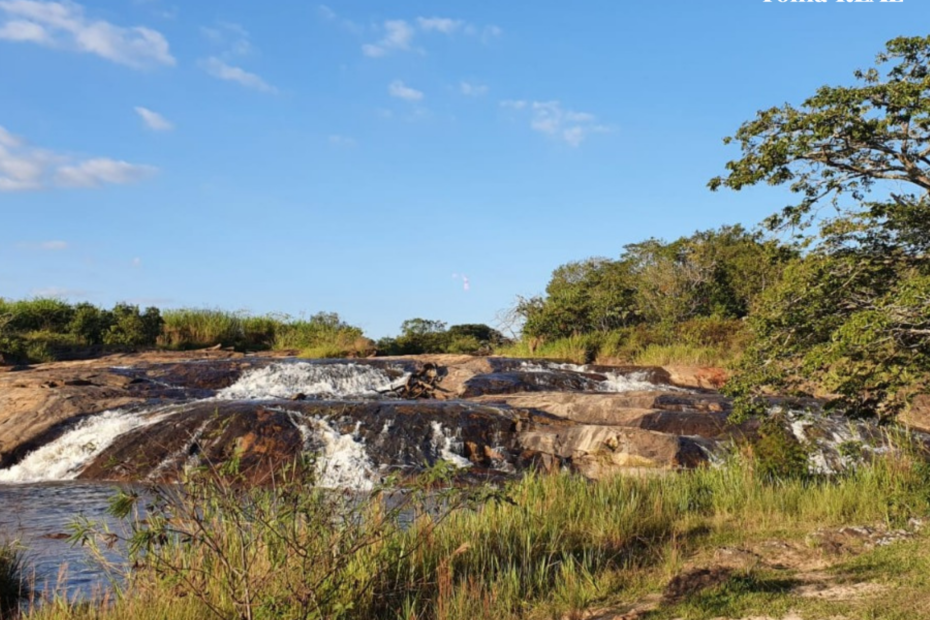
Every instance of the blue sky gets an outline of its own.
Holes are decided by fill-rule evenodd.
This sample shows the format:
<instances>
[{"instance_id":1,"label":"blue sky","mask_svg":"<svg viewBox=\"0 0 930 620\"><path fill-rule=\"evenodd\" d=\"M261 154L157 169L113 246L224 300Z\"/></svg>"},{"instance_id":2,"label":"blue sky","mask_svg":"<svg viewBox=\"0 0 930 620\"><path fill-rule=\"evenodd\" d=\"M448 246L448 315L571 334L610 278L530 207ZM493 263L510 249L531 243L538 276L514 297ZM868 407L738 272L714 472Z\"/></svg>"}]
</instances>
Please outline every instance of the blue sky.
<instances>
[{"instance_id":1,"label":"blue sky","mask_svg":"<svg viewBox=\"0 0 930 620\"><path fill-rule=\"evenodd\" d=\"M766 3L761 0L682 0L554 2L397 1L297 2L139 0L68 2L0 0L0 298L55 295L109 306L117 301L297 314L333 310L374 337L396 333L402 320L418 316L453 323L488 322L519 295L541 293L553 268L571 260L620 254L624 245L654 236L668 239L728 223L754 224L786 203L786 194L773 189L711 194L705 184L739 153L721 141L758 110L787 101L798 103L820 85L850 83L854 68L868 66L888 38L926 34L930 9L919 0L896 3Z\"/></svg>"}]
</instances>

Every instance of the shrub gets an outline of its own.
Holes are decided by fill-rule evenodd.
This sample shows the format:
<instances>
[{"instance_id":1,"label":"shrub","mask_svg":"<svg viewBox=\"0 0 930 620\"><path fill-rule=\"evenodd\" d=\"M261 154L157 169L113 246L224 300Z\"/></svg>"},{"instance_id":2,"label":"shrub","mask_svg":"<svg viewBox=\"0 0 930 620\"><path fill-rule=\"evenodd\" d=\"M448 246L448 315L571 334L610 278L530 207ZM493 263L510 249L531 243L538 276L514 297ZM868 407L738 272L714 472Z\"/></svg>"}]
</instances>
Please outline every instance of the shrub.
<instances>
[{"instance_id":1,"label":"shrub","mask_svg":"<svg viewBox=\"0 0 930 620\"><path fill-rule=\"evenodd\" d=\"M115 322L113 313L99 308L89 303L79 303L74 308L74 312L68 327L68 332L82 338L86 344L91 345L103 344L105 335Z\"/></svg>"},{"instance_id":2,"label":"shrub","mask_svg":"<svg viewBox=\"0 0 930 620\"><path fill-rule=\"evenodd\" d=\"M140 313L138 306L122 303L115 305L112 312L115 321L104 336L104 343L109 345L128 346L151 346L155 345L162 328L164 322L158 309L154 307L147 308L144 313Z\"/></svg>"}]
</instances>

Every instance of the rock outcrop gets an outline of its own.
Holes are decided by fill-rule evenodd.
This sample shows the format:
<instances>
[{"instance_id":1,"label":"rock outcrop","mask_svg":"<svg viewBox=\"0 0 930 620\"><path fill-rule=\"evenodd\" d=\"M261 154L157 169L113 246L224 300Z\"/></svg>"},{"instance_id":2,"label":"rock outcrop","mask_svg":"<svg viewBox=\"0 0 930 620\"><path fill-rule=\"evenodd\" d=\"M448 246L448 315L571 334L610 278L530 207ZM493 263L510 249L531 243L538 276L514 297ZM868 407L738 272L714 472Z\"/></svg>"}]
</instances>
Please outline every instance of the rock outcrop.
<instances>
[{"instance_id":1,"label":"rock outcrop","mask_svg":"<svg viewBox=\"0 0 930 620\"><path fill-rule=\"evenodd\" d=\"M443 459L474 476L507 476L533 466L547 470L569 467L595 479L622 472L658 472L700 466L714 457L724 442L752 435L758 429L754 421L737 426L727 423L731 403L708 386L718 374L650 367L576 365L504 358L443 355L353 360L301 360L204 350L193 354L153 353L42 365L21 371L0 373L0 482L41 479L43 471L68 472L67 477L122 480L170 480L190 466L220 467L235 460L240 471L259 483L299 454L318 454L321 478L340 485L347 480L372 482L392 471L409 472ZM849 432L832 426L819 437L848 439ZM67 467L50 467L41 459L72 458ZM793 423L798 432L810 434L810 421ZM823 457L824 466L840 461ZM815 410L818 403L811 401L804 407Z\"/></svg>"}]
</instances>

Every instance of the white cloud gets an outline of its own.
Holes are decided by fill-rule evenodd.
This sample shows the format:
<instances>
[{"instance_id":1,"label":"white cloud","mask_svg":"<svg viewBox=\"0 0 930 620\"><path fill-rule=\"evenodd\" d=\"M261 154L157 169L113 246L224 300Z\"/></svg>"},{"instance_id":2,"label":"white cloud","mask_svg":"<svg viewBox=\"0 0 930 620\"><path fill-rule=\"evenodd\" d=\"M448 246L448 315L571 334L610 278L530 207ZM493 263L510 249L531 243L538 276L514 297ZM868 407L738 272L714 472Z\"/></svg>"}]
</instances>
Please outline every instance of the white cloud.
<instances>
[{"instance_id":1,"label":"white cloud","mask_svg":"<svg viewBox=\"0 0 930 620\"><path fill-rule=\"evenodd\" d=\"M318 6L318 11L322 17L328 20L335 20L338 16L336 12L328 6L322 4Z\"/></svg>"},{"instance_id":2,"label":"white cloud","mask_svg":"<svg viewBox=\"0 0 930 620\"><path fill-rule=\"evenodd\" d=\"M210 57L203 60L199 63L202 69L215 78L223 80L236 82L243 86L264 92L274 93L278 90L266 82L258 74L251 73L239 67L233 66L216 57Z\"/></svg>"},{"instance_id":3,"label":"white cloud","mask_svg":"<svg viewBox=\"0 0 930 620\"><path fill-rule=\"evenodd\" d=\"M463 95L477 97L487 94L488 90L488 86L480 84L472 83L463 80L460 84L460 91Z\"/></svg>"},{"instance_id":4,"label":"white cloud","mask_svg":"<svg viewBox=\"0 0 930 620\"><path fill-rule=\"evenodd\" d=\"M608 133L613 130L608 126L599 123L595 115L585 112L579 112L563 108L559 101L537 101L529 102L522 100L506 100L499 103L503 107L517 111L527 110L530 114L530 127L536 131L564 141L571 146L578 147L591 133Z\"/></svg>"},{"instance_id":5,"label":"white cloud","mask_svg":"<svg viewBox=\"0 0 930 620\"><path fill-rule=\"evenodd\" d=\"M70 186L93 187L105 184L124 184L140 180L156 173L158 168L99 157L83 160L30 145L0 126L0 193L7 192L37 190L58 186ZM46 247L42 249L58 249L51 247Z\"/></svg>"},{"instance_id":6,"label":"white cloud","mask_svg":"<svg viewBox=\"0 0 930 620\"><path fill-rule=\"evenodd\" d=\"M137 257L136 257L132 259L131 263L132 267L136 268L140 268L142 266L142 262L141 258Z\"/></svg>"},{"instance_id":7,"label":"white cloud","mask_svg":"<svg viewBox=\"0 0 930 620\"><path fill-rule=\"evenodd\" d=\"M355 139L350 137L336 134L328 136L328 142L332 145L338 147L350 148L356 146L357 143Z\"/></svg>"},{"instance_id":8,"label":"white cloud","mask_svg":"<svg viewBox=\"0 0 930 620\"><path fill-rule=\"evenodd\" d=\"M430 18L418 17L417 22L419 26L422 30L427 32L434 31L440 32L444 34L451 34L462 27L466 24L461 20L435 17Z\"/></svg>"},{"instance_id":9,"label":"white cloud","mask_svg":"<svg viewBox=\"0 0 930 620\"><path fill-rule=\"evenodd\" d=\"M383 37L375 44L366 44L362 46L363 53L367 56L372 57L381 57L392 51L408 51L412 48L410 45L414 35L414 28L404 20L389 20L384 22L383 26L385 33Z\"/></svg>"},{"instance_id":10,"label":"white cloud","mask_svg":"<svg viewBox=\"0 0 930 620\"><path fill-rule=\"evenodd\" d=\"M418 101L422 100L424 96L423 92L407 86L400 80L394 80L388 87L389 94L393 97L409 101Z\"/></svg>"},{"instance_id":11,"label":"white cloud","mask_svg":"<svg viewBox=\"0 0 930 620\"><path fill-rule=\"evenodd\" d=\"M111 61L135 68L143 68L155 65L175 65L175 60L169 50L169 44L162 34L152 29L140 26L122 27L103 20L90 19L85 15L83 6L69 0L54 2L38 0L0 0L0 12L6 16L0 19L0 39L17 42L30 42L53 48L94 54Z\"/></svg>"},{"instance_id":12,"label":"white cloud","mask_svg":"<svg viewBox=\"0 0 930 620\"><path fill-rule=\"evenodd\" d=\"M72 165L62 166L58 168L55 174L55 181L60 185L70 187L96 187L106 184L126 184L142 180L153 175L157 170L151 166L131 164L127 162L104 158L94 158Z\"/></svg>"},{"instance_id":13,"label":"white cloud","mask_svg":"<svg viewBox=\"0 0 930 620\"><path fill-rule=\"evenodd\" d=\"M137 105L134 109L141 118L148 128L154 131L169 131L175 128L173 124L161 115L149 109Z\"/></svg>"}]
</instances>

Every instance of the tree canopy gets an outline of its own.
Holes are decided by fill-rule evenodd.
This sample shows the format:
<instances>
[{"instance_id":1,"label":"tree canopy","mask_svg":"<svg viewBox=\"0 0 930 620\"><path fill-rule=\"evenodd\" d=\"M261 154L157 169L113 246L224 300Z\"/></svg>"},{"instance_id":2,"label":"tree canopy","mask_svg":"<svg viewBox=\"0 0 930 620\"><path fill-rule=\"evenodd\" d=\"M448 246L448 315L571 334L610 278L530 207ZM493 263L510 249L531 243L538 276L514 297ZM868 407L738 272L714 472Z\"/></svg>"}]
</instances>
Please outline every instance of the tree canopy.
<instances>
[{"instance_id":1,"label":"tree canopy","mask_svg":"<svg viewBox=\"0 0 930 620\"><path fill-rule=\"evenodd\" d=\"M930 92L930 37L901 37L888 42L873 68L855 71L856 86L824 86L798 108L788 104L762 111L724 142L739 144L743 156L726 164L727 174L710 180L710 189L725 187L737 190L756 184L787 185L799 198L766 220L769 228L805 227L815 221L820 224L809 253L787 269L780 285L767 292L751 322L754 339L730 388L745 411L751 409L754 397L768 389L831 393L846 412L887 417L903 410L912 394L926 389L930 378ZM832 206L834 211L823 214L822 206Z\"/></svg>"}]
</instances>

